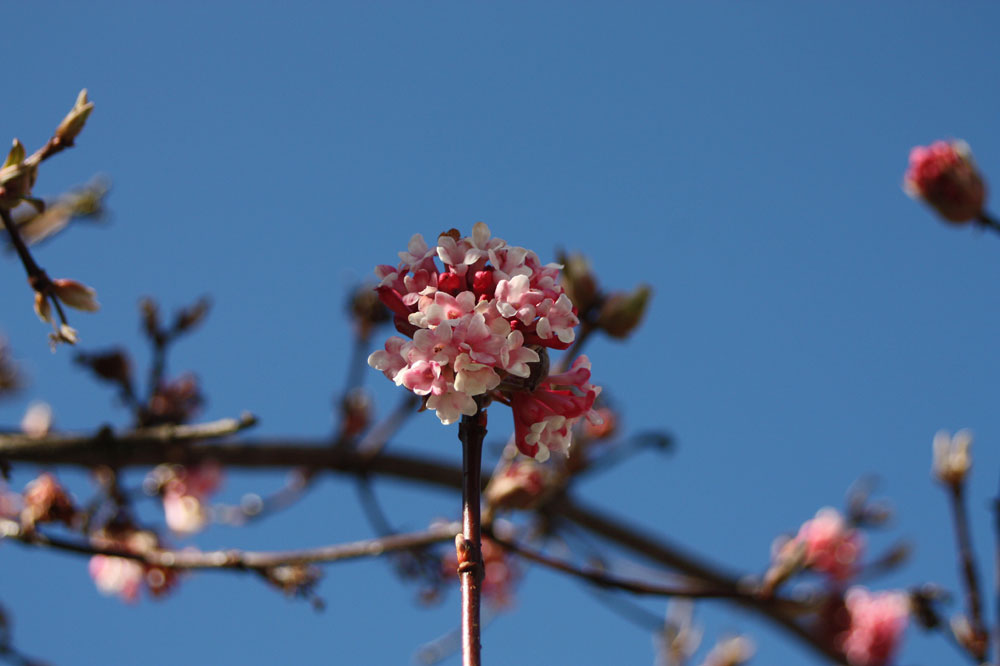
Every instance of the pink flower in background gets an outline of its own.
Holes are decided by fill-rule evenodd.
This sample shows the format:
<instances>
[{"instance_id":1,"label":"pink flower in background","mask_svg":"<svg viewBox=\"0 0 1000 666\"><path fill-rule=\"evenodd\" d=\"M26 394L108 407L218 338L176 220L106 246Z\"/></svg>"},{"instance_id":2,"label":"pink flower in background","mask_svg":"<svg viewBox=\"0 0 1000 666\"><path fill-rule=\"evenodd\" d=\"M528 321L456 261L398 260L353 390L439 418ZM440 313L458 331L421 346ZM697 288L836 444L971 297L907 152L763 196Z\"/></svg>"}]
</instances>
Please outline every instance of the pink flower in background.
<instances>
[{"instance_id":1,"label":"pink flower in background","mask_svg":"<svg viewBox=\"0 0 1000 666\"><path fill-rule=\"evenodd\" d=\"M851 666L883 666L889 662L899 643L908 621L910 606L908 595L898 591L888 591L873 593L862 587L853 587L847 591L844 601L850 619L849 628L837 639Z\"/></svg>"},{"instance_id":2,"label":"pink flower in background","mask_svg":"<svg viewBox=\"0 0 1000 666\"><path fill-rule=\"evenodd\" d=\"M123 600L130 603L137 603L144 576L144 571L142 566L139 562L125 558L100 555L94 555L89 562L89 572L100 592L107 596L118 596Z\"/></svg>"},{"instance_id":3,"label":"pink flower in background","mask_svg":"<svg viewBox=\"0 0 1000 666\"><path fill-rule=\"evenodd\" d=\"M857 530L849 527L835 509L828 507L819 510L814 518L804 523L793 541L805 544L805 565L814 570L828 575L836 581L842 582L848 579L855 573L863 548L863 537Z\"/></svg>"},{"instance_id":4,"label":"pink flower in background","mask_svg":"<svg viewBox=\"0 0 1000 666\"><path fill-rule=\"evenodd\" d=\"M986 191L982 180L974 164L969 146L964 141L938 141L927 147L920 146L913 148L910 154L910 164L904 178L904 189L912 197L923 200L935 209L945 221L958 224L975 220L982 213Z\"/></svg>"},{"instance_id":5,"label":"pink flower in background","mask_svg":"<svg viewBox=\"0 0 1000 666\"><path fill-rule=\"evenodd\" d=\"M98 554L92 557L89 563L89 572L99 591L108 596L117 596L127 603L137 603L141 589L144 585L149 593L155 597L166 595L176 582L177 576L174 570L148 564L129 558ZM160 548L159 540L154 533L135 529L119 530L114 531L102 530L92 535L91 540L94 545L103 548L113 548L140 554L147 553Z\"/></svg>"},{"instance_id":6,"label":"pink flower in background","mask_svg":"<svg viewBox=\"0 0 1000 666\"><path fill-rule=\"evenodd\" d=\"M589 414L599 389L589 384L589 363L577 364L569 374L531 379L533 367L544 373L543 348L567 349L574 340L578 320L575 308L558 281L560 265L543 265L535 253L493 237L487 225L477 222L468 238L453 230L441 235L434 246L428 246L420 234L412 237L397 266L380 265L375 270L381 282L376 289L380 299L394 315L397 330L407 338L393 337L369 356L369 365L417 395L425 396L425 407L434 410L443 425L477 413L477 396L500 397L513 407L519 448L524 454L546 458L551 450L566 452L572 426L580 417Z\"/></svg>"},{"instance_id":7,"label":"pink flower in background","mask_svg":"<svg viewBox=\"0 0 1000 666\"><path fill-rule=\"evenodd\" d=\"M208 461L196 467L173 466L165 465L153 471L153 476L161 490L166 524L174 533L182 535L190 535L203 529L209 517L205 504L207 498L216 491L222 480L222 469L216 462Z\"/></svg>"}]
</instances>

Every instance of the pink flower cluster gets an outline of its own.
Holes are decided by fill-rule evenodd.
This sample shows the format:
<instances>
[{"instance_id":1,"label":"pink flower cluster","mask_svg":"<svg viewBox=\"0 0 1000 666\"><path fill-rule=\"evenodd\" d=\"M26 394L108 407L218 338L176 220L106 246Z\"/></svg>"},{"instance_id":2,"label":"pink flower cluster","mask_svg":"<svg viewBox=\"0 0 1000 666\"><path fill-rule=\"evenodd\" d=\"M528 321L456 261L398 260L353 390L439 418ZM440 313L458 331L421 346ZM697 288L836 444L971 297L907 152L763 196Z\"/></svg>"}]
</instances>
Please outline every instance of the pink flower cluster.
<instances>
[{"instance_id":1,"label":"pink flower cluster","mask_svg":"<svg viewBox=\"0 0 1000 666\"><path fill-rule=\"evenodd\" d=\"M472 416L479 410L475 398L498 389L506 378L518 378L523 386L532 375L531 364L544 365L537 348L565 349L573 342L578 321L574 307L559 282L559 264L543 265L533 252L493 237L486 223L474 225L471 237L462 237L454 230L440 236L434 246L428 246L420 234L413 235L397 266L383 265L376 267L378 296L394 315L396 329L408 338L393 336L367 362L398 385L426 398L426 407L435 411L442 424L452 424L463 415ZM589 384L589 362L582 356L570 372L542 379L531 391L513 388L510 401L514 410L518 446L525 454L544 459L550 450L567 450L570 426L580 417L589 414L600 389Z\"/></svg>"},{"instance_id":2,"label":"pink flower cluster","mask_svg":"<svg viewBox=\"0 0 1000 666\"><path fill-rule=\"evenodd\" d=\"M826 507L817 512L816 516L802 525L794 541L805 545L805 565L813 570L826 574L836 581L841 582L848 580L855 573L863 548L863 537L859 531L848 526L840 514L834 508Z\"/></svg>"},{"instance_id":3,"label":"pink flower cluster","mask_svg":"<svg viewBox=\"0 0 1000 666\"><path fill-rule=\"evenodd\" d=\"M910 154L910 164L904 178L904 188L909 195L923 200L933 207L944 220L958 224L974 220L982 213L986 191L982 180L974 164L968 144L962 141L937 141L926 147L920 146L913 148Z\"/></svg>"},{"instance_id":4,"label":"pink flower cluster","mask_svg":"<svg viewBox=\"0 0 1000 666\"><path fill-rule=\"evenodd\" d=\"M844 601L850 619L848 628L838 639L841 648L851 666L882 666L889 662L899 642L907 624L910 607L908 596L903 592L891 591L873 593L862 587L853 587L847 591Z\"/></svg>"}]
</instances>

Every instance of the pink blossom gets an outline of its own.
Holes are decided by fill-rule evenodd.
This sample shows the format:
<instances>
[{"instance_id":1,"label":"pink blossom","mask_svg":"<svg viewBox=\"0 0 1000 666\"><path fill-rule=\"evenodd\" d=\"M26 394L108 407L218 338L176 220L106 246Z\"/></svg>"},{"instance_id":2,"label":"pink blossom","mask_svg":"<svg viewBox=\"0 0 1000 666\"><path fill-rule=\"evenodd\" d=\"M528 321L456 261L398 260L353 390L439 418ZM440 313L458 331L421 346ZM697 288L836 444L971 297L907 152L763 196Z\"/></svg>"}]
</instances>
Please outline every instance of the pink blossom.
<instances>
[{"instance_id":1,"label":"pink blossom","mask_svg":"<svg viewBox=\"0 0 1000 666\"><path fill-rule=\"evenodd\" d=\"M532 380L533 391L528 392L524 380L532 376L531 364L547 365L534 347L565 349L573 342L578 321L575 308L559 282L560 265L543 265L533 251L507 245L504 240L493 237L487 225L477 222L470 237L461 238L455 229L439 236L435 247L426 246L421 235L413 236L397 267L382 265L375 268L381 282L376 289L379 297L395 316L396 329L410 340L394 337L369 357L369 365L417 395L427 396L425 406L435 411L442 423L449 424L478 410L477 397L498 398L513 407L519 448L530 455L547 456L549 451L567 451L572 425L590 411L599 390L589 384L589 363L584 367L578 363L570 373Z\"/></svg>"},{"instance_id":2,"label":"pink blossom","mask_svg":"<svg viewBox=\"0 0 1000 666\"><path fill-rule=\"evenodd\" d=\"M828 575L835 581L842 582L848 579L855 573L863 548L863 537L858 531L847 526L840 514L833 508L827 507L820 510L813 519L806 521L801 527L794 541L805 544L805 565L814 570Z\"/></svg>"},{"instance_id":3,"label":"pink blossom","mask_svg":"<svg viewBox=\"0 0 1000 666\"><path fill-rule=\"evenodd\" d=\"M516 445L521 452L542 461L548 458L550 451L567 452L570 441L570 428L582 417L599 420L600 416L591 408L601 389L590 384L590 364L587 356L579 356L569 372L546 377L534 392L514 392L511 397L511 404L514 415Z\"/></svg>"},{"instance_id":4,"label":"pink blossom","mask_svg":"<svg viewBox=\"0 0 1000 666\"><path fill-rule=\"evenodd\" d=\"M904 178L904 188L909 195L923 200L935 209L945 221L958 224L972 221L981 215L985 199L986 189L973 161L969 145L962 141L937 141L927 147L918 146L911 150L909 167Z\"/></svg>"},{"instance_id":5,"label":"pink blossom","mask_svg":"<svg viewBox=\"0 0 1000 666\"><path fill-rule=\"evenodd\" d=\"M189 535L202 530L209 520L209 512L205 505L207 499L216 491L222 480L222 468L213 461L207 461L196 467L188 467L177 465L162 465L155 469L151 475L161 489L166 524L175 534Z\"/></svg>"},{"instance_id":6,"label":"pink blossom","mask_svg":"<svg viewBox=\"0 0 1000 666\"><path fill-rule=\"evenodd\" d=\"M408 342L404 339L399 337L393 336L386 341L384 350L378 350L374 352L369 356L368 361L369 366L383 372L387 378L394 380L398 372L403 368L407 366L407 360L401 355L402 346Z\"/></svg>"},{"instance_id":7,"label":"pink blossom","mask_svg":"<svg viewBox=\"0 0 1000 666\"><path fill-rule=\"evenodd\" d=\"M144 571L142 565L136 561L124 558L101 555L95 555L90 560L88 570L99 591L103 594L109 596L118 596L123 600L132 604L138 601L140 589L144 576Z\"/></svg>"},{"instance_id":8,"label":"pink blossom","mask_svg":"<svg viewBox=\"0 0 1000 666\"><path fill-rule=\"evenodd\" d=\"M862 587L853 587L847 591L844 602L850 618L849 628L838 637L839 644L851 666L882 666L888 663L898 645L907 624L910 607L909 598L904 592L888 591L873 593Z\"/></svg>"}]
</instances>

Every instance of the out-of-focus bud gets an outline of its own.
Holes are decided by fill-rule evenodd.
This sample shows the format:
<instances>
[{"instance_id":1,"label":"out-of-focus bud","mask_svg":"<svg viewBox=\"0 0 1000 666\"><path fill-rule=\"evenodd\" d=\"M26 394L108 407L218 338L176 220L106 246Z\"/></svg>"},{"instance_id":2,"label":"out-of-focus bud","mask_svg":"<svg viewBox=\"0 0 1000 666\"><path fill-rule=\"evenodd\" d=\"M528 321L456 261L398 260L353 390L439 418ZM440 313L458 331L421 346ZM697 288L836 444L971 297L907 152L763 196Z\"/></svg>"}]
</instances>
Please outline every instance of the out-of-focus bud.
<instances>
[{"instance_id":1,"label":"out-of-focus bud","mask_svg":"<svg viewBox=\"0 0 1000 666\"><path fill-rule=\"evenodd\" d=\"M276 566L266 569L264 573L268 581L290 596L304 596L312 590L321 578L322 573L317 567L305 564L289 564Z\"/></svg>"},{"instance_id":2,"label":"out-of-focus bud","mask_svg":"<svg viewBox=\"0 0 1000 666\"><path fill-rule=\"evenodd\" d=\"M566 293L576 308L581 317L598 304L598 286L588 261L582 254L576 253L568 255L560 253L556 261L564 266L561 275L562 282Z\"/></svg>"},{"instance_id":3,"label":"out-of-focus bud","mask_svg":"<svg viewBox=\"0 0 1000 666\"><path fill-rule=\"evenodd\" d=\"M349 303L349 310L355 324L358 335L362 338L367 338L376 327L391 320L391 314L379 298L378 293L369 286L365 285L355 289Z\"/></svg>"},{"instance_id":4,"label":"out-of-focus bud","mask_svg":"<svg viewBox=\"0 0 1000 666\"><path fill-rule=\"evenodd\" d=\"M971 431L965 430L959 430L952 438L946 431L939 431L935 436L933 442L933 473L938 480L946 485L957 486L963 482L968 471L971 466L971 458L969 451L972 441Z\"/></svg>"},{"instance_id":5,"label":"out-of-focus bud","mask_svg":"<svg viewBox=\"0 0 1000 666\"><path fill-rule=\"evenodd\" d=\"M4 396L13 392L20 388L22 382L20 373L16 364L11 357L10 349L6 340L0 338L0 396Z\"/></svg>"},{"instance_id":6,"label":"out-of-focus bud","mask_svg":"<svg viewBox=\"0 0 1000 666\"><path fill-rule=\"evenodd\" d=\"M113 349L105 352L92 354L80 353L74 358L75 362L88 368L99 378L120 385L128 391L131 391L131 365L129 357L123 349Z\"/></svg>"},{"instance_id":7,"label":"out-of-focus bud","mask_svg":"<svg viewBox=\"0 0 1000 666\"><path fill-rule=\"evenodd\" d=\"M159 309L157 304L152 298L144 298L140 300L139 307L143 329L149 338L155 340L162 336L159 315Z\"/></svg>"},{"instance_id":8,"label":"out-of-focus bud","mask_svg":"<svg viewBox=\"0 0 1000 666\"><path fill-rule=\"evenodd\" d=\"M61 143L67 145L73 145L75 139L83 128L95 105L87 99L87 90L83 89L79 94L74 106L56 129L54 136Z\"/></svg>"},{"instance_id":9,"label":"out-of-focus bud","mask_svg":"<svg viewBox=\"0 0 1000 666\"><path fill-rule=\"evenodd\" d=\"M47 403L43 402L33 402L28 407L21 421L21 429L28 437L38 439L46 437L50 432L53 421L53 414L51 406Z\"/></svg>"},{"instance_id":10,"label":"out-of-focus bud","mask_svg":"<svg viewBox=\"0 0 1000 666\"><path fill-rule=\"evenodd\" d=\"M779 586L806 566L807 550L806 544L803 540L780 537L772 545L772 564L765 574L761 590L761 594L766 597L771 595Z\"/></svg>"},{"instance_id":11,"label":"out-of-focus bud","mask_svg":"<svg viewBox=\"0 0 1000 666\"><path fill-rule=\"evenodd\" d=\"M18 139L14 139L12 147L5 161L0 169L0 207L11 208L19 204L23 198L30 197L37 175L37 165L25 163L25 149Z\"/></svg>"},{"instance_id":12,"label":"out-of-focus bud","mask_svg":"<svg viewBox=\"0 0 1000 666\"><path fill-rule=\"evenodd\" d=\"M722 639L717 643L706 657L703 666L738 666L748 662L755 652L755 647L752 641L744 636L736 636Z\"/></svg>"},{"instance_id":13,"label":"out-of-focus bud","mask_svg":"<svg viewBox=\"0 0 1000 666\"><path fill-rule=\"evenodd\" d=\"M535 507L543 497L550 480L550 474L547 468L532 459L520 459L512 462L498 474L493 475L484 492L484 497L489 507L508 509L529 509Z\"/></svg>"},{"instance_id":14,"label":"out-of-focus bud","mask_svg":"<svg viewBox=\"0 0 1000 666\"><path fill-rule=\"evenodd\" d=\"M208 297L202 297L197 302L190 306L181 309L177 314L174 321L173 328L174 332L187 332L202 322L208 313L212 303Z\"/></svg>"},{"instance_id":15,"label":"out-of-focus bud","mask_svg":"<svg viewBox=\"0 0 1000 666\"><path fill-rule=\"evenodd\" d=\"M646 311L652 291L648 285L641 285L629 294L619 292L613 293L605 300L597 320L597 326L603 330L612 337L622 339L627 337L639 324Z\"/></svg>"},{"instance_id":16,"label":"out-of-focus bud","mask_svg":"<svg viewBox=\"0 0 1000 666\"><path fill-rule=\"evenodd\" d=\"M972 158L971 150L964 141L955 140L950 142L938 141L926 147L918 146L911 150L909 167L904 178L904 189L911 197L922 200L935 209L942 219L949 223L960 224L977 219L983 211L986 189Z\"/></svg>"},{"instance_id":17,"label":"out-of-focus bud","mask_svg":"<svg viewBox=\"0 0 1000 666\"><path fill-rule=\"evenodd\" d=\"M615 412L609 407L604 406L594 408L601 420L599 422L587 420L583 421L583 430L586 437L596 440L604 440L613 436L617 430L618 418Z\"/></svg>"},{"instance_id":18,"label":"out-of-focus bud","mask_svg":"<svg viewBox=\"0 0 1000 666\"><path fill-rule=\"evenodd\" d=\"M96 299L96 290L73 279L60 278L52 280L53 290L58 299L68 306L80 310L92 312L99 310L100 306Z\"/></svg>"},{"instance_id":19,"label":"out-of-focus bud","mask_svg":"<svg viewBox=\"0 0 1000 666\"><path fill-rule=\"evenodd\" d=\"M71 327L63 323L59 328L58 334L50 337L51 344L56 344L59 342L64 342L70 344L76 344L78 341L77 331Z\"/></svg>"},{"instance_id":20,"label":"out-of-focus bud","mask_svg":"<svg viewBox=\"0 0 1000 666\"><path fill-rule=\"evenodd\" d=\"M674 599L667 606L667 614L663 628L658 634L656 638L658 645L658 663L663 662L667 664L682 664L687 662L699 648L703 635L703 629L694 623L694 604L688 599Z\"/></svg>"},{"instance_id":21,"label":"out-of-focus bud","mask_svg":"<svg viewBox=\"0 0 1000 666\"><path fill-rule=\"evenodd\" d=\"M958 644L973 654L982 654L986 646L987 636L981 632L976 631L966 615L962 614L957 614L950 621L950 627L955 638Z\"/></svg>"},{"instance_id":22,"label":"out-of-focus bud","mask_svg":"<svg viewBox=\"0 0 1000 666\"><path fill-rule=\"evenodd\" d=\"M166 424L181 424L187 422L198 412L204 401L203 397L200 392L197 378L190 373L184 375L173 381L161 384L156 390L146 411L143 424L147 426Z\"/></svg>"},{"instance_id":23,"label":"out-of-focus bud","mask_svg":"<svg viewBox=\"0 0 1000 666\"><path fill-rule=\"evenodd\" d=\"M72 501L53 475L44 473L28 484L25 490L23 499L24 507L21 513L21 522L30 529L37 523L46 522L61 522L67 525L71 524L76 512Z\"/></svg>"},{"instance_id":24,"label":"out-of-focus bud","mask_svg":"<svg viewBox=\"0 0 1000 666\"><path fill-rule=\"evenodd\" d=\"M371 401L367 392L360 388L356 388L347 393L340 402L341 419L340 426L340 437L344 440L349 440L357 436L367 428L370 422L371 410Z\"/></svg>"},{"instance_id":25,"label":"out-of-focus bud","mask_svg":"<svg viewBox=\"0 0 1000 666\"><path fill-rule=\"evenodd\" d=\"M51 305L47 295L40 291L34 291L34 311L41 321L45 323L51 323Z\"/></svg>"}]
</instances>

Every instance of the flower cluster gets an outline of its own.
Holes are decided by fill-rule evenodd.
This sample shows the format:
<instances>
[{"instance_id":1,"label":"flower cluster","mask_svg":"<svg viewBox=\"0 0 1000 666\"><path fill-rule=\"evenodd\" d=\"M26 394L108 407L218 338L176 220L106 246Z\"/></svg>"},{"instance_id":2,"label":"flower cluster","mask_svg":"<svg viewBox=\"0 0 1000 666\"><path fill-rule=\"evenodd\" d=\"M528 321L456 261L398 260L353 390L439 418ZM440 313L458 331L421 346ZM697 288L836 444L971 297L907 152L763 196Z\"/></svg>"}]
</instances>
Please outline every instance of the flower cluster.
<instances>
[{"instance_id":1,"label":"flower cluster","mask_svg":"<svg viewBox=\"0 0 1000 666\"><path fill-rule=\"evenodd\" d=\"M197 467L188 467L177 465L159 465L150 475L150 484L153 490L161 493L167 526L176 534L189 535L201 530L208 521L209 513L205 506L206 499L216 491L222 480L222 471L220 466L213 462L207 462Z\"/></svg>"},{"instance_id":2,"label":"flower cluster","mask_svg":"<svg viewBox=\"0 0 1000 666\"><path fill-rule=\"evenodd\" d=\"M100 593L110 596L118 596L124 601L131 603L137 602L143 585L153 597L161 597L167 593L177 581L177 575L174 570L127 558L99 554L92 557L89 563L89 571ZM154 533L140 530L101 530L90 537L92 542L96 547L111 548L142 554L156 550L160 547L159 539Z\"/></svg>"},{"instance_id":3,"label":"flower cluster","mask_svg":"<svg viewBox=\"0 0 1000 666\"><path fill-rule=\"evenodd\" d=\"M974 220L982 214L986 189L973 161L969 145L962 141L937 141L926 147L920 146L913 148L910 154L910 164L904 178L904 189L913 198L925 200L947 222L959 224Z\"/></svg>"},{"instance_id":4,"label":"flower cluster","mask_svg":"<svg viewBox=\"0 0 1000 666\"><path fill-rule=\"evenodd\" d=\"M862 587L852 587L845 595L844 602L849 618L849 626L838 638L839 645L851 666L881 666L889 662L905 629L910 611L910 602L907 594L896 591L888 591L873 593Z\"/></svg>"},{"instance_id":5,"label":"flower cluster","mask_svg":"<svg viewBox=\"0 0 1000 666\"><path fill-rule=\"evenodd\" d=\"M393 336L367 362L397 384L425 397L427 408L434 410L444 425L478 412L477 397L499 390L507 392L514 412L518 448L525 454L544 460L551 450L566 451L570 428L581 416L589 415L600 389L589 384L590 372L587 357L580 357L569 372L547 377L545 348L566 349L573 342L578 321L575 308L558 281L560 266L541 263L536 253L492 237L486 223L476 223L471 236L462 238L455 229L441 235L432 247L418 233L412 237L397 266L381 265L375 270L381 282L375 291L394 317L397 330L407 338Z\"/></svg>"},{"instance_id":6,"label":"flower cluster","mask_svg":"<svg viewBox=\"0 0 1000 666\"><path fill-rule=\"evenodd\" d=\"M805 566L827 575L835 581L842 582L848 580L856 571L863 548L863 538L859 531L848 526L840 514L833 508L827 507L818 511L814 518L804 523L793 541L804 545L805 557Z\"/></svg>"}]
</instances>

